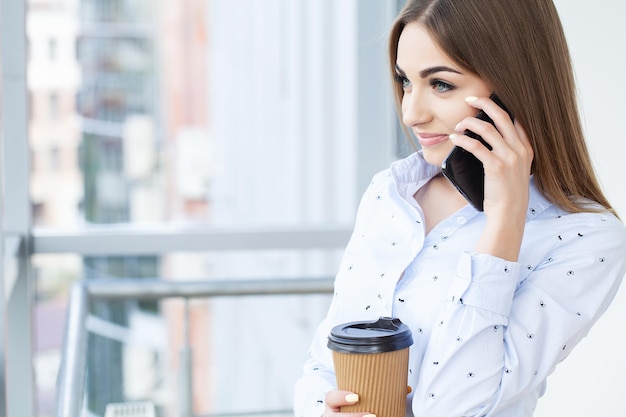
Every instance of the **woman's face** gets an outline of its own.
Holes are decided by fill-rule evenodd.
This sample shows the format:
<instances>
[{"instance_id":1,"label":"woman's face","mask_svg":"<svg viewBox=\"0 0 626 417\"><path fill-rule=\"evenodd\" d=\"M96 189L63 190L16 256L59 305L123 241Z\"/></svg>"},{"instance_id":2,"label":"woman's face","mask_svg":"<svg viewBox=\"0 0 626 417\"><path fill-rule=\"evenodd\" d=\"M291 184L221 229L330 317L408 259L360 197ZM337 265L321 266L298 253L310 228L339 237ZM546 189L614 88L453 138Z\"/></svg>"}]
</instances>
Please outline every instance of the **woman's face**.
<instances>
[{"instance_id":1,"label":"woman's face","mask_svg":"<svg viewBox=\"0 0 626 417\"><path fill-rule=\"evenodd\" d=\"M409 23L404 28L399 39L396 64L396 79L403 89L402 109L403 123L414 132L422 148L424 157L429 164L440 166L453 147L448 135L455 133L455 126L466 117L475 115L477 111L464 102L467 96L485 97L490 95L491 89L476 75L468 72L455 63L438 47L425 29L417 23Z\"/></svg>"}]
</instances>

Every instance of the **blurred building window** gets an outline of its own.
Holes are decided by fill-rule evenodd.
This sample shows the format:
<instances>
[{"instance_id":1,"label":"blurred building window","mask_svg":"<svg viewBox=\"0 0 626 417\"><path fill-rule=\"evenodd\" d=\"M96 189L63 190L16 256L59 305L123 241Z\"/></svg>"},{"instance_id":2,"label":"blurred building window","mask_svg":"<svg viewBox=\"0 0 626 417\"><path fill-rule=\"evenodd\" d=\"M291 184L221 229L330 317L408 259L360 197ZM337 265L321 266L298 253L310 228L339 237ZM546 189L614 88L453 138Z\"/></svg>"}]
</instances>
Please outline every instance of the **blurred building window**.
<instances>
[{"instance_id":1,"label":"blurred building window","mask_svg":"<svg viewBox=\"0 0 626 417\"><path fill-rule=\"evenodd\" d=\"M50 171L55 172L60 170L62 161L61 160L61 151L58 146L53 145L49 150L49 167Z\"/></svg>"},{"instance_id":2,"label":"blurred building window","mask_svg":"<svg viewBox=\"0 0 626 417\"><path fill-rule=\"evenodd\" d=\"M48 41L48 57L49 61L53 62L57 60L57 40L54 38L50 38Z\"/></svg>"},{"instance_id":3,"label":"blurred building window","mask_svg":"<svg viewBox=\"0 0 626 417\"><path fill-rule=\"evenodd\" d=\"M50 93L48 97L48 115L50 119L57 119L59 116L59 97L57 93Z\"/></svg>"}]
</instances>

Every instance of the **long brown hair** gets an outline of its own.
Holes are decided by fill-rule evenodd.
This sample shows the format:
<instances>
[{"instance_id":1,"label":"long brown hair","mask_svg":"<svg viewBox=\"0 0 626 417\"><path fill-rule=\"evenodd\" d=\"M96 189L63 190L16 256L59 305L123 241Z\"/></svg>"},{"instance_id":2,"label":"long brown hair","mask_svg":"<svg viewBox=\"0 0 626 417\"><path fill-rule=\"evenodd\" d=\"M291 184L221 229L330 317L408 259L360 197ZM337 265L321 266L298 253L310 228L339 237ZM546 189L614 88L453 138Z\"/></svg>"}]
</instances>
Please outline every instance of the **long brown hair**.
<instances>
[{"instance_id":1,"label":"long brown hair","mask_svg":"<svg viewBox=\"0 0 626 417\"><path fill-rule=\"evenodd\" d=\"M599 185L586 144L578 110L576 91L570 55L559 16L552 0L408 0L392 27L389 43L390 65L391 75L395 74L398 40L407 23L417 22L423 26L448 56L466 70L478 75L496 92L528 134L535 156L532 167L535 181L541 193L556 205L569 212L596 211L582 200L593 200L615 214ZM402 97L402 87L395 82L394 93L399 110Z\"/></svg>"}]
</instances>

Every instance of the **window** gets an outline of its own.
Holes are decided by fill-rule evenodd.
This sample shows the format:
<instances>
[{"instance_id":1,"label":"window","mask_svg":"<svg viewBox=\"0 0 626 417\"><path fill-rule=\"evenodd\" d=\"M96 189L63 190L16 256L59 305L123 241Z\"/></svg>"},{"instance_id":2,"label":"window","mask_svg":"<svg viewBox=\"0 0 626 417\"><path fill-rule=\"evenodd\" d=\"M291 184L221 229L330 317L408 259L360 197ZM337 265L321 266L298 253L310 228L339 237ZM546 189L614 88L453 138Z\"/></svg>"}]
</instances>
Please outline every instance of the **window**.
<instances>
[{"instance_id":1,"label":"window","mask_svg":"<svg viewBox=\"0 0 626 417\"><path fill-rule=\"evenodd\" d=\"M49 61L53 62L57 60L57 40L54 38L50 38L48 41L48 57Z\"/></svg>"},{"instance_id":2,"label":"window","mask_svg":"<svg viewBox=\"0 0 626 417\"><path fill-rule=\"evenodd\" d=\"M137 254L137 247L128 243L123 234L147 229L170 230L193 239L193 231L251 233L261 229L280 236L287 230L308 230L325 229L347 236L361 192L372 175L394 158L394 139L389 127L393 112L386 90L384 42L379 35L393 14L386 3L367 5L357 2L313 2L201 0L155 3L148 0L78 1L78 12L63 1L54 9L32 8L27 16L55 34L45 40L47 60L30 69L41 76L29 79L32 100L47 109L47 118L31 117L31 144L40 163L34 164L30 187L37 233L54 234L66 228L87 234L96 231L119 233L117 244L101 253L86 252L79 244L70 254L36 253L31 260L38 273L36 288L35 332L42 344L36 346L35 359L40 413L50 412L55 389L54 378L60 359L60 339L47 331L61 327L69 286L77 280L119 279L215 280L328 277L334 273L344 241L337 237L335 246L280 248L253 247L211 250L174 244L165 251ZM192 338L198 341L196 413L243 411L234 393L243 378L256 387L247 411L290 408L290 387L301 363L284 363L287 348L262 339L277 324L298 335L299 350L305 352L313 324L318 322L329 301L326 295L294 299L199 300L192 305ZM172 405L173 392L161 397L163 391L176 384L172 355L179 347L182 305L174 302L102 301L91 306L92 315L85 408L101 417L107 404L141 397L153 400L163 415ZM112 327L145 337L145 327L154 330L139 349L123 337L110 337ZM364 48L358 47L358 18L367 19L372 41ZM370 86L367 102L359 96L359 81ZM233 336L226 323L253 331ZM76 56L61 53L65 43L76 45ZM59 77L47 76L53 68L74 68L78 70L54 73ZM359 67L363 55L377 64ZM382 114L376 124L364 114ZM269 377L277 382L273 387L262 382ZM249 373L247 368L252 362L260 364ZM75 160L80 161L78 173L72 169ZM31 42L42 34L33 30Z\"/></svg>"},{"instance_id":3,"label":"window","mask_svg":"<svg viewBox=\"0 0 626 417\"><path fill-rule=\"evenodd\" d=\"M61 151L58 146L54 145L50 147L49 152L49 167L50 171L55 172L60 170L62 161L61 158Z\"/></svg>"},{"instance_id":4,"label":"window","mask_svg":"<svg viewBox=\"0 0 626 417\"><path fill-rule=\"evenodd\" d=\"M50 93L48 97L48 115L50 119L54 120L58 118L60 110L59 105L59 97L57 93Z\"/></svg>"}]
</instances>

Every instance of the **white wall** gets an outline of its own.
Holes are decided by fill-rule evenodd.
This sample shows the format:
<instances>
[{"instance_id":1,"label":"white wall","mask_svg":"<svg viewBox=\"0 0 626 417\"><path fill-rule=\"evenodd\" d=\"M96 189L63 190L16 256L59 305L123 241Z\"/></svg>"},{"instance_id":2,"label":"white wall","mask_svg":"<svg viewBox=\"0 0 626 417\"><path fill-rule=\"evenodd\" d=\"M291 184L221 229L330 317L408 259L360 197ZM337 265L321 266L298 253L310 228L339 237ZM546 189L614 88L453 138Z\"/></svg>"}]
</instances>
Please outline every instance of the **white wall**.
<instances>
[{"instance_id":1,"label":"white wall","mask_svg":"<svg viewBox=\"0 0 626 417\"><path fill-rule=\"evenodd\" d=\"M623 81L626 64L626 47L623 41L626 31L623 21L626 11L626 3L622 0L596 0L592 3L586 0L555 0L566 32L574 62L586 132L596 168L609 199L616 208L622 219L626 219L626 194L623 183L625 176L623 155L626 150L626 140L621 123L624 123L626 111L626 85ZM626 288L622 287L614 303L582 342L548 380L547 394L539 401L536 417L626 416L626 405L624 398L626 387L623 377L626 373L626 335L624 321L626 314Z\"/></svg>"}]
</instances>

